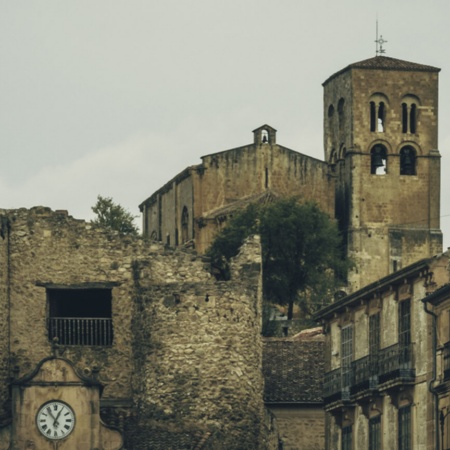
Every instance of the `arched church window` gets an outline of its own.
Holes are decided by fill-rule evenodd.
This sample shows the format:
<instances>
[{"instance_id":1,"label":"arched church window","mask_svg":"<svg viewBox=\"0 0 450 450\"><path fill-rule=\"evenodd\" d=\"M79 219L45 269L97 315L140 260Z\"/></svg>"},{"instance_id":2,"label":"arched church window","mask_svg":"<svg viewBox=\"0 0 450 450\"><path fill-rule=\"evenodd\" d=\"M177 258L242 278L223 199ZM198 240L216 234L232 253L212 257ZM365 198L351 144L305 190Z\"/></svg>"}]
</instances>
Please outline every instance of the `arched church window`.
<instances>
[{"instance_id":1,"label":"arched church window","mask_svg":"<svg viewBox=\"0 0 450 450\"><path fill-rule=\"evenodd\" d=\"M328 118L332 118L334 114L334 107L333 105L329 105L328 110Z\"/></svg>"},{"instance_id":2,"label":"arched church window","mask_svg":"<svg viewBox=\"0 0 450 450\"><path fill-rule=\"evenodd\" d=\"M371 174L382 175L386 174L387 170L387 152L385 147L381 144L377 144L372 148L371 153Z\"/></svg>"},{"instance_id":3,"label":"arched church window","mask_svg":"<svg viewBox=\"0 0 450 450\"><path fill-rule=\"evenodd\" d=\"M405 146L400 151L400 175L416 175L416 153L414 149L410 146Z\"/></svg>"},{"instance_id":4,"label":"arched church window","mask_svg":"<svg viewBox=\"0 0 450 450\"><path fill-rule=\"evenodd\" d=\"M380 132L384 132L385 112L385 106L384 102L380 102L379 105L378 110L377 127L377 131Z\"/></svg>"},{"instance_id":5,"label":"arched church window","mask_svg":"<svg viewBox=\"0 0 450 450\"><path fill-rule=\"evenodd\" d=\"M188 210L186 206L184 206L182 212L181 220L182 232L182 243L188 242L189 238L189 215Z\"/></svg>"},{"instance_id":6,"label":"arched church window","mask_svg":"<svg viewBox=\"0 0 450 450\"><path fill-rule=\"evenodd\" d=\"M261 142L265 144L267 144L269 141L269 132L265 129L261 131Z\"/></svg>"},{"instance_id":7,"label":"arched church window","mask_svg":"<svg viewBox=\"0 0 450 450\"><path fill-rule=\"evenodd\" d=\"M386 127L386 105L389 103L387 98L384 94L379 93L372 95L370 103L370 132L384 132Z\"/></svg>"},{"instance_id":8,"label":"arched church window","mask_svg":"<svg viewBox=\"0 0 450 450\"><path fill-rule=\"evenodd\" d=\"M415 134L417 131L417 122L418 110L417 106L419 104L419 100L416 96L410 95L405 96L401 105L402 109L402 132Z\"/></svg>"},{"instance_id":9,"label":"arched church window","mask_svg":"<svg viewBox=\"0 0 450 450\"><path fill-rule=\"evenodd\" d=\"M370 104L370 130L371 132L375 132L376 130L376 107L375 102L371 101Z\"/></svg>"},{"instance_id":10,"label":"arched church window","mask_svg":"<svg viewBox=\"0 0 450 450\"><path fill-rule=\"evenodd\" d=\"M338 103L337 111L338 111L339 127L340 131L343 127L344 123L344 104L345 102L343 98L341 98Z\"/></svg>"},{"instance_id":11,"label":"arched church window","mask_svg":"<svg viewBox=\"0 0 450 450\"><path fill-rule=\"evenodd\" d=\"M413 103L411 104L410 115L410 132L412 133L416 133L416 117L417 111L416 113L417 108L415 103Z\"/></svg>"}]
</instances>

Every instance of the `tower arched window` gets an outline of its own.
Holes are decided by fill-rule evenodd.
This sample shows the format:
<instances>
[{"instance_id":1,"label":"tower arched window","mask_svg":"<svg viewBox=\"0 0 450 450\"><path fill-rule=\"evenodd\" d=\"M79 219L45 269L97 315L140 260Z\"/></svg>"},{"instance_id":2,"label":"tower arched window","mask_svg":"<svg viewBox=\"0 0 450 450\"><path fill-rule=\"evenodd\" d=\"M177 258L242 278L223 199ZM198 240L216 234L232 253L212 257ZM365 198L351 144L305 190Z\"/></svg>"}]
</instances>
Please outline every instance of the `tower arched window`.
<instances>
[{"instance_id":1,"label":"tower arched window","mask_svg":"<svg viewBox=\"0 0 450 450\"><path fill-rule=\"evenodd\" d=\"M182 243L188 242L189 238L189 214L188 210L186 206L184 206L182 212L181 220L182 236Z\"/></svg>"},{"instance_id":2,"label":"tower arched window","mask_svg":"<svg viewBox=\"0 0 450 450\"><path fill-rule=\"evenodd\" d=\"M419 100L416 96L410 95L405 96L401 105L402 111L402 132L415 134L417 131L417 126L418 108Z\"/></svg>"},{"instance_id":3,"label":"tower arched window","mask_svg":"<svg viewBox=\"0 0 450 450\"><path fill-rule=\"evenodd\" d=\"M384 94L378 93L372 96L369 104L370 106L370 132L384 132L386 127L386 105L389 103L387 98Z\"/></svg>"},{"instance_id":4,"label":"tower arched window","mask_svg":"<svg viewBox=\"0 0 450 450\"><path fill-rule=\"evenodd\" d=\"M410 146L405 146L400 151L400 175L416 175L416 163L417 159L415 149Z\"/></svg>"},{"instance_id":5,"label":"tower arched window","mask_svg":"<svg viewBox=\"0 0 450 450\"><path fill-rule=\"evenodd\" d=\"M380 144L376 144L371 150L371 174L378 175L383 175L387 173L387 152L384 146Z\"/></svg>"}]
</instances>

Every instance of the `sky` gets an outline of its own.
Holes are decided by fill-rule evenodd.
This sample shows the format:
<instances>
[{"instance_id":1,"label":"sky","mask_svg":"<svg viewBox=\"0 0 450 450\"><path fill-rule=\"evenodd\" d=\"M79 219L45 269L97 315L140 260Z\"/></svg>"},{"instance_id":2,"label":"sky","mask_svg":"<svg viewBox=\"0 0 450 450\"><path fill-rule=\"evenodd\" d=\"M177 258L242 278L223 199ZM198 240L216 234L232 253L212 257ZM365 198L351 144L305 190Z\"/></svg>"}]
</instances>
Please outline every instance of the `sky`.
<instances>
[{"instance_id":1,"label":"sky","mask_svg":"<svg viewBox=\"0 0 450 450\"><path fill-rule=\"evenodd\" d=\"M331 75L349 64L375 56L376 20L387 56L441 68L439 106L439 147L442 157L441 228L444 233L444 249L450 246L450 117L449 0L219 0L0 0L0 209L39 206L68 210L74 218L93 219L91 208L99 195L110 197L139 217L139 204L185 167L200 163L200 156L252 143L252 130L266 123L277 129L277 143L323 160L323 82Z\"/></svg>"}]
</instances>

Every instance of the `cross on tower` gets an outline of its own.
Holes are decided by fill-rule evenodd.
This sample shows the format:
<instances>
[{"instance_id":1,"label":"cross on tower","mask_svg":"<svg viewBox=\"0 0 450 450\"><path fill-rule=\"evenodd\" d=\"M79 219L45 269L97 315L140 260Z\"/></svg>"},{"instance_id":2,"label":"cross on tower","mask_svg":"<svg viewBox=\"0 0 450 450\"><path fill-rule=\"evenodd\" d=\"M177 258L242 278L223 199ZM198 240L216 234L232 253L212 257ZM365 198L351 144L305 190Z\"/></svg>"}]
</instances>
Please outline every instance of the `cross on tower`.
<instances>
[{"instance_id":1,"label":"cross on tower","mask_svg":"<svg viewBox=\"0 0 450 450\"><path fill-rule=\"evenodd\" d=\"M378 56L385 53L385 49L383 48L383 44L389 41L383 39L382 35L380 35L380 37L375 40L376 44L377 44L376 49L376 56Z\"/></svg>"}]
</instances>

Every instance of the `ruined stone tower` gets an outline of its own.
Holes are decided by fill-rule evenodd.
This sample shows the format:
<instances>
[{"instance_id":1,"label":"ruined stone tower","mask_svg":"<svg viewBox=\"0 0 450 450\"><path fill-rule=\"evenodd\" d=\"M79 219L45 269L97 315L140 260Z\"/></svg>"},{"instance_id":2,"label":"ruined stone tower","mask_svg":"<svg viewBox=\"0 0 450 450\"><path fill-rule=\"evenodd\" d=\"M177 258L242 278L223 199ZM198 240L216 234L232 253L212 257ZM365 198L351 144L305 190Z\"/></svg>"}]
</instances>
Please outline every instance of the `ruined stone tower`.
<instances>
[{"instance_id":1,"label":"ruined stone tower","mask_svg":"<svg viewBox=\"0 0 450 450\"><path fill-rule=\"evenodd\" d=\"M438 94L438 68L408 62L382 56L378 56L350 65L324 81L324 135L325 157L336 177L336 215L345 238L348 255L353 258L356 268L349 278L349 289L355 290L414 262L442 251L442 234L440 230L440 155L437 148Z\"/></svg>"}]
</instances>

